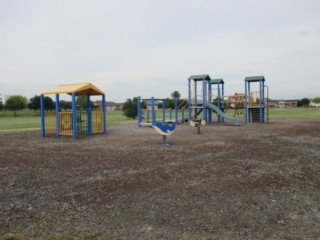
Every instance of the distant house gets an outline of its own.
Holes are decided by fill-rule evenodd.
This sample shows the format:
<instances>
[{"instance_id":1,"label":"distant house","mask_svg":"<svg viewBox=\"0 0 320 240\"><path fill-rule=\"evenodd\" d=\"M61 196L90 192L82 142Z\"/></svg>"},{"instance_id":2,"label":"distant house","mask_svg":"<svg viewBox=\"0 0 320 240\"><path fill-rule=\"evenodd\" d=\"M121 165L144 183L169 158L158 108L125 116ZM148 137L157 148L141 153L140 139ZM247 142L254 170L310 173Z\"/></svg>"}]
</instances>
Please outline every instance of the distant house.
<instances>
[{"instance_id":1,"label":"distant house","mask_svg":"<svg viewBox=\"0 0 320 240\"><path fill-rule=\"evenodd\" d=\"M122 110L123 106L123 103L117 103L110 101L106 101L106 110L109 111L117 111ZM102 104L102 101L96 101L94 104L94 108L98 108L97 109L101 108Z\"/></svg>"},{"instance_id":2,"label":"distant house","mask_svg":"<svg viewBox=\"0 0 320 240\"><path fill-rule=\"evenodd\" d=\"M1 94L0 95L0 103L2 103L4 105L6 101L6 100L9 96Z\"/></svg>"},{"instance_id":3,"label":"distant house","mask_svg":"<svg viewBox=\"0 0 320 240\"><path fill-rule=\"evenodd\" d=\"M297 107L298 101L297 99L289 100L279 99L281 100L269 100L268 102L270 107L276 107L280 108L291 107Z\"/></svg>"},{"instance_id":4,"label":"distant house","mask_svg":"<svg viewBox=\"0 0 320 240\"><path fill-rule=\"evenodd\" d=\"M320 103L316 103L312 101L311 101L309 105L309 106L316 107L320 107Z\"/></svg>"}]
</instances>

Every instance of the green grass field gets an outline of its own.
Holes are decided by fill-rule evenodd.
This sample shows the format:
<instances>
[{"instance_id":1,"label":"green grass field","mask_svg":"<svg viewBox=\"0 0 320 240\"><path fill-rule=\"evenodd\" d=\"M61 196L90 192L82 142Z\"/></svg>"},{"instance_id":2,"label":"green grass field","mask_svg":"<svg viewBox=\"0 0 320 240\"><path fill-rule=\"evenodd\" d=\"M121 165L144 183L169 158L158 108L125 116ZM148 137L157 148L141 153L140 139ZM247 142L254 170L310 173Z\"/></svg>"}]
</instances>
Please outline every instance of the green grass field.
<instances>
[{"instance_id":1,"label":"green grass field","mask_svg":"<svg viewBox=\"0 0 320 240\"><path fill-rule=\"evenodd\" d=\"M30 111L23 111L17 112L17 116L14 117L13 112L9 111L1 111L0 114L0 133L10 132L18 130L25 130L40 129L40 118L39 113L35 113ZM107 113L107 124L110 123L124 122L128 121L132 121L132 119L130 119L124 116L122 111L110 111L108 112Z\"/></svg>"},{"instance_id":2,"label":"green grass field","mask_svg":"<svg viewBox=\"0 0 320 240\"><path fill-rule=\"evenodd\" d=\"M16 117L13 116L13 112L9 111L0 111L0 133L10 132L19 130L23 130L40 129L40 118L39 113L35 113L30 111L22 111L18 112ZM306 108L301 107L299 108L287 108L283 109L275 108L271 108L269 114L269 119L286 118L313 119L318 118L320 119L320 108L316 108L312 107ZM131 121L137 121L128 118L124 116L122 111L108 111L107 114L107 124L112 123L124 122ZM229 110L228 114L233 115L233 111ZM167 112L167 118L170 116ZM173 112L173 119L174 117L174 110ZM185 115L187 117L187 111ZM159 113L162 111L158 111Z\"/></svg>"}]
</instances>

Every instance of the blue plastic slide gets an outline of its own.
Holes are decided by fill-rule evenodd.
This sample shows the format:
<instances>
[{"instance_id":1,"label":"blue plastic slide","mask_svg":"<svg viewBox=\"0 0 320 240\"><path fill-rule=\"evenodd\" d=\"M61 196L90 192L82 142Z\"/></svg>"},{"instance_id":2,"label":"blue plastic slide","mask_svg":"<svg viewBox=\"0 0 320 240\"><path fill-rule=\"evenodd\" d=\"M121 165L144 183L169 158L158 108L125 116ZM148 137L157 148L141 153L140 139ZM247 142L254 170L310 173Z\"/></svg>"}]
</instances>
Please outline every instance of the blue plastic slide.
<instances>
[{"instance_id":1,"label":"blue plastic slide","mask_svg":"<svg viewBox=\"0 0 320 240\"><path fill-rule=\"evenodd\" d=\"M236 118L233 118L223 113L225 112L221 111L221 109L216 106L212 104L208 104L207 107L213 110L220 116L226 120L233 122L236 126L240 126L240 120Z\"/></svg>"}]
</instances>

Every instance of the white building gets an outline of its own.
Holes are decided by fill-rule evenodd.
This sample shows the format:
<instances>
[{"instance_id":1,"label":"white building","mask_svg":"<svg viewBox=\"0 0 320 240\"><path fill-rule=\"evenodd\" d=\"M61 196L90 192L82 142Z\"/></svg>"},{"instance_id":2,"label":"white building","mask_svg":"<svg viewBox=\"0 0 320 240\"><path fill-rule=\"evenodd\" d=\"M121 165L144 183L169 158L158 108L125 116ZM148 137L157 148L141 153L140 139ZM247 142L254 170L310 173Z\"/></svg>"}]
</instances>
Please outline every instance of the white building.
<instances>
[{"instance_id":1,"label":"white building","mask_svg":"<svg viewBox=\"0 0 320 240\"><path fill-rule=\"evenodd\" d=\"M312 101L311 101L309 105L310 106L316 107L320 107L320 103L316 103Z\"/></svg>"},{"instance_id":2,"label":"white building","mask_svg":"<svg viewBox=\"0 0 320 240\"><path fill-rule=\"evenodd\" d=\"M8 100L9 95L4 95L0 93L0 103L2 103L4 105L6 101L7 98Z\"/></svg>"}]
</instances>

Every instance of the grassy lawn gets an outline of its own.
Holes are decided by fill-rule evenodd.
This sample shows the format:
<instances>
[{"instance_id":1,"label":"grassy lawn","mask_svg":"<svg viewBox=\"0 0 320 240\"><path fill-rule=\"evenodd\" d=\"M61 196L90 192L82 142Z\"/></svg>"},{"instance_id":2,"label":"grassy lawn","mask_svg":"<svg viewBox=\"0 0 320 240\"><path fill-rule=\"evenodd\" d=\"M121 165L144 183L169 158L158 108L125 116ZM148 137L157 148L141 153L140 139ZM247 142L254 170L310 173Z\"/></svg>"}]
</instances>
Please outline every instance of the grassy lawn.
<instances>
[{"instance_id":1,"label":"grassy lawn","mask_svg":"<svg viewBox=\"0 0 320 240\"><path fill-rule=\"evenodd\" d=\"M40 129L40 118L39 113L35 113L31 111L21 111L17 112L17 116L13 117L13 112L9 111L0 111L0 132L7 132L24 129L26 130L31 129ZM283 109L275 108L271 108L269 114L269 119L282 118L302 118L309 119L320 118L320 108L309 107L309 108L301 108L287 108ZM131 121L138 121L136 120L129 119L124 116L122 111L107 111L107 123L113 123ZM157 118L161 118L162 110L157 111ZM229 109L228 113L230 116L233 115L233 111ZM175 111L172 111L172 116L174 120L175 115ZM169 113L167 110L166 118L169 118ZM188 116L187 111L185 111L185 116ZM146 114L143 115L146 116Z\"/></svg>"},{"instance_id":2,"label":"grassy lawn","mask_svg":"<svg viewBox=\"0 0 320 240\"><path fill-rule=\"evenodd\" d=\"M35 113L30 111L21 111L17 112L17 116L14 116L12 111L1 111L0 114L0 133L3 132L10 132L16 130L20 130L24 129L27 130L36 129L40 129L40 118L39 113ZM107 112L107 124L110 123L114 123L121 122L130 121L132 120L124 116L122 111L111 111Z\"/></svg>"},{"instance_id":3,"label":"grassy lawn","mask_svg":"<svg viewBox=\"0 0 320 240\"><path fill-rule=\"evenodd\" d=\"M307 108L301 107L298 107L294 108L286 108L282 109L278 108L271 108L269 113L269 117L270 119L275 118L304 118L309 119L320 118L320 108L312 107Z\"/></svg>"}]
</instances>

